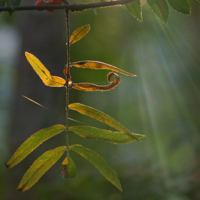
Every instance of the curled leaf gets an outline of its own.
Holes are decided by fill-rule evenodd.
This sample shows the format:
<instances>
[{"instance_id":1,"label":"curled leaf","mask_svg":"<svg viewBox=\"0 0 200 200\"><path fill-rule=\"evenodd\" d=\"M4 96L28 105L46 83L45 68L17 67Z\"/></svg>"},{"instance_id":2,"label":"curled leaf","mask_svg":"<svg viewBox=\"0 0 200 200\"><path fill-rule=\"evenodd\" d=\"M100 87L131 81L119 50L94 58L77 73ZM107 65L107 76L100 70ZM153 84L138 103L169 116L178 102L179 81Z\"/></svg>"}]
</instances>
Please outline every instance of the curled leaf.
<instances>
[{"instance_id":1,"label":"curled leaf","mask_svg":"<svg viewBox=\"0 0 200 200\"><path fill-rule=\"evenodd\" d=\"M25 52L26 57L28 61L38 75L46 86L55 87L64 87L64 86L66 82L63 78L55 76L51 76L50 72L47 69L40 61L40 60L33 55L27 52Z\"/></svg>"},{"instance_id":2,"label":"curled leaf","mask_svg":"<svg viewBox=\"0 0 200 200\"><path fill-rule=\"evenodd\" d=\"M84 37L89 31L90 29L90 25L89 24L84 26L83 26L75 30L72 34L70 38L70 44L72 44L78 41Z\"/></svg>"},{"instance_id":3,"label":"curled leaf","mask_svg":"<svg viewBox=\"0 0 200 200\"><path fill-rule=\"evenodd\" d=\"M104 123L127 135L132 138L138 140L136 141L140 141L137 137L121 124L117 121L104 113L93 108L79 103L73 103L69 105L68 108L76 111L82 114L86 115Z\"/></svg>"},{"instance_id":4,"label":"curled leaf","mask_svg":"<svg viewBox=\"0 0 200 200\"><path fill-rule=\"evenodd\" d=\"M77 173L77 169L75 164L73 160L69 157L66 157L62 163L62 164L61 168L60 168L58 173L64 178L72 178L76 177Z\"/></svg>"},{"instance_id":5,"label":"curled leaf","mask_svg":"<svg viewBox=\"0 0 200 200\"><path fill-rule=\"evenodd\" d=\"M73 126L69 127L69 130L72 131L78 135L84 138L91 139L96 139L101 140L115 144L122 144L129 143L135 141L135 139L131 138L123 133L114 131L106 130L93 127L85 126ZM146 137L144 135L136 134L133 135L139 139Z\"/></svg>"},{"instance_id":6,"label":"curled leaf","mask_svg":"<svg viewBox=\"0 0 200 200\"><path fill-rule=\"evenodd\" d=\"M121 80L119 76L116 73L110 72L107 77L107 79L111 84L103 86L97 85L90 83L74 83L72 86L72 88L85 91L107 91L113 89L119 84ZM113 75L114 77L115 75L115 78L113 82L110 81Z\"/></svg>"},{"instance_id":7,"label":"curled leaf","mask_svg":"<svg viewBox=\"0 0 200 200\"><path fill-rule=\"evenodd\" d=\"M62 155L65 151L67 147L65 146L61 146L54 149L48 151L43 154L36 160L34 162L26 172L23 177L17 189L23 192L27 190L35 184L41 177L51 166L57 162L57 161Z\"/></svg>"},{"instance_id":8,"label":"curled leaf","mask_svg":"<svg viewBox=\"0 0 200 200\"><path fill-rule=\"evenodd\" d=\"M116 174L106 162L100 155L93 151L80 145L74 145L70 146L70 150L71 149L79 154L86 159L97 168L102 175L115 186L121 191L122 191L121 183L120 182Z\"/></svg>"},{"instance_id":9,"label":"curled leaf","mask_svg":"<svg viewBox=\"0 0 200 200\"><path fill-rule=\"evenodd\" d=\"M10 168L16 165L20 162L26 157L35 149L41 144L45 141L58 134L65 130L65 126L61 125L58 124L47 128L42 129L32 135L19 147L10 159L6 164L7 167Z\"/></svg>"},{"instance_id":10,"label":"curled leaf","mask_svg":"<svg viewBox=\"0 0 200 200\"><path fill-rule=\"evenodd\" d=\"M77 62L74 62L69 65L72 65L76 67L83 68L98 69L106 69L120 73L124 74L125 75L135 77L136 75L129 73L116 67L102 62L96 61L81 61Z\"/></svg>"}]
</instances>

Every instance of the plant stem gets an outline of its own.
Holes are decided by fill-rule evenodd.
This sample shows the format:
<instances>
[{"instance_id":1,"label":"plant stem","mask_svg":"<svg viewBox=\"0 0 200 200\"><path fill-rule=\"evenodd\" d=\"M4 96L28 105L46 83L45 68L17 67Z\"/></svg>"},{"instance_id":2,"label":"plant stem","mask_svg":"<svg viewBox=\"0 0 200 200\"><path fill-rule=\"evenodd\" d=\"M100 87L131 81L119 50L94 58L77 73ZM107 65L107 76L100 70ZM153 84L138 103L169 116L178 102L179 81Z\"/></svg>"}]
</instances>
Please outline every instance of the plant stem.
<instances>
[{"instance_id":1,"label":"plant stem","mask_svg":"<svg viewBox=\"0 0 200 200\"><path fill-rule=\"evenodd\" d=\"M66 38L67 42L67 66L68 72L69 73L65 74L66 78L66 84L67 82L66 87L66 139L67 153L67 157L69 157L69 137L68 124L69 108L68 109L69 101L69 88L68 84L70 76L70 65L69 67L70 59L70 50L69 39L70 35L69 26L69 11L67 10L65 10L66 20L66 26L67 40Z\"/></svg>"}]
</instances>

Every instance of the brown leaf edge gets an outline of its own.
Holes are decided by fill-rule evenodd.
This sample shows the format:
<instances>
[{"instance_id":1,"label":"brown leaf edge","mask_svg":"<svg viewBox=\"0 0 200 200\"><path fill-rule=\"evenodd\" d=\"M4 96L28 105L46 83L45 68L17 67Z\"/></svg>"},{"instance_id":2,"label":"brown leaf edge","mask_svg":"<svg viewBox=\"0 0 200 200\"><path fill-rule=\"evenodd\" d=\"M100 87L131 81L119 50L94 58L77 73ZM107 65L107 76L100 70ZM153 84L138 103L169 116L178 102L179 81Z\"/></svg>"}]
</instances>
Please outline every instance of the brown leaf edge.
<instances>
[{"instance_id":1,"label":"brown leaf edge","mask_svg":"<svg viewBox=\"0 0 200 200\"><path fill-rule=\"evenodd\" d=\"M107 79L109 83L112 83L108 85L102 85L104 86L97 85L90 83L74 83L72 86L72 88L84 91L107 91L113 89L119 84L121 80L120 76L119 76L115 73L113 72L111 72L107 75ZM114 75L115 77L113 81L111 81L111 79Z\"/></svg>"}]
</instances>

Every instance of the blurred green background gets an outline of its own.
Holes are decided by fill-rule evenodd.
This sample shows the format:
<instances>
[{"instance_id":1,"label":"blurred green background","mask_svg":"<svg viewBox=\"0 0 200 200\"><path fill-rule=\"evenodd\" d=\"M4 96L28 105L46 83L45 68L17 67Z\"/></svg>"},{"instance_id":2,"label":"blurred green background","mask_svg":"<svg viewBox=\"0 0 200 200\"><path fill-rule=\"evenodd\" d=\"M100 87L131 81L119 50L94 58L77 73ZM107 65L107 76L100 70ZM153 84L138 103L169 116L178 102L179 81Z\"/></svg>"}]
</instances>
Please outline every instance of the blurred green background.
<instances>
[{"instance_id":1,"label":"blurred green background","mask_svg":"<svg viewBox=\"0 0 200 200\"><path fill-rule=\"evenodd\" d=\"M133 18L126 10L124 6L109 8L97 9L97 15L91 10L70 14L70 25L71 33L80 26L90 24L91 30L84 38L71 46L71 61L96 60L111 64L138 76L134 78L121 75L122 80L118 87L108 92L87 92L70 90L70 102L78 102L88 105L104 112L117 120L133 132L147 135L142 141L119 146L100 141L84 139L70 132L70 144L79 143L98 152L117 173L122 184L123 194L111 184L88 162L74 152L70 154L78 169L78 176L74 179L65 180L57 174L62 159L51 168L32 189L23 193L16 190L21 177L36 158L47 150L65 144L65 133L61 134L43 144L18 165L8 171L4 165L20 144L32 134L40 129L59 123L65 124L65 88L49 88L44 85L25 59L24 52L27 51L35 55L50 71L52 75L63 76L62 71L66 63L65 26L64 12L60 10L52 13L45 11L30 11L16 12L11 17L6 13L1 13L0 18L0 156L0 199L17 200L56 200L80 200L84 199L91 200L196 200L200 199L200 128L199 117L200 95L199 89L200 85L200 49L199 45L200 25L200 4L193 0L189 0L192 7L192 14L189 16L181 14L171 9L168 25L164 25L158 20L145 2L143 6L143 19L142 23ZM71 68L72 82L92 82L98 84L107 84L106 77L108 71L99 71ZM110 128L94 120L71 111L70 117L88 125L104 128ZM49 108L48 111L25 99L20 95L25 95ZM23 5L34 5L35 1L23 1ZM80 124L75 122L70 122L71 126Z\"/></svg>"}]
</instances>

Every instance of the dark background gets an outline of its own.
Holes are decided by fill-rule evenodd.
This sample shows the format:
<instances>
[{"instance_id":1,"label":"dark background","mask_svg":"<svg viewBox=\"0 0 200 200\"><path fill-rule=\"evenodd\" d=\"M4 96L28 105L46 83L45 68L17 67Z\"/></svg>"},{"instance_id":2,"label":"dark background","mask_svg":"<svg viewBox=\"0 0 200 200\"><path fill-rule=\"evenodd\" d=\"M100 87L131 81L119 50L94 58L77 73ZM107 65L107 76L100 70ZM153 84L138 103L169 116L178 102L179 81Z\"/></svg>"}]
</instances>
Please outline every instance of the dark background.
<instances>
[{"instance_id":1,"label":"dark background","mask_svg":"<svg viewBox=\"0 0 200 200\"><path fill-rule=\"evenodd\" d=\"M123 194L111 184L88 162L74 152L69 152L78 169L78 175L75 179L64 180L56 173L61 165L62 158L28 191L22 193L16 190L22 176L35 159L44 152L60 145L65 145L65 134L61 133L43 144L18 165L8 171L4 165L15 151L30 135L43 128L58 124L65 124L65 88L51 88L44 85L26 60L24 52L27 51L37 56L53 75L64 77L62 73L66 60L66 49L65 16L62 10L52 12L26 11L14 13L11 18L7 13L1 13L0 18L0 175L0 199L13 200L48 200L63 199L74 200L84 199L91 200L147 200L196 200L200 199L200 129L199 116L200 94L199 90L200 82L200 56L199 38L200 32L200 4L193 0L189 0L193 9L191 16L181 14L171 9L168 26L163 25L156 17L144 0L143 11L143 23L139 22L128 13L124 6L109 8L97 9L97 15L91 10L70 14L70 33L82 25L90 24L91 30L83 39L71 46L71 61L92 60L97 60L111 64L138 76L134 78L120 75L122 79L120 85L110 92L87 92L70 90L70 102L77 102L88 105L104 112L117 120L133 132L146 135L142 143L136 142L119 146L100 141L83 139L70 132L70 144L81 144L99 153L117 173L122 184ZM91 82L99 84L107 84L106 77L108 71L100 71L71 68L72 82ZM87 117L71 112L70 117L88 125L109 129L107 126ZM48 111L23 98L23 94L49 108ZM35 1L24 1L23 5L34 5ZM75 122L70 122L71 125L81 125Z\"/></svg>"}]
</instances>

